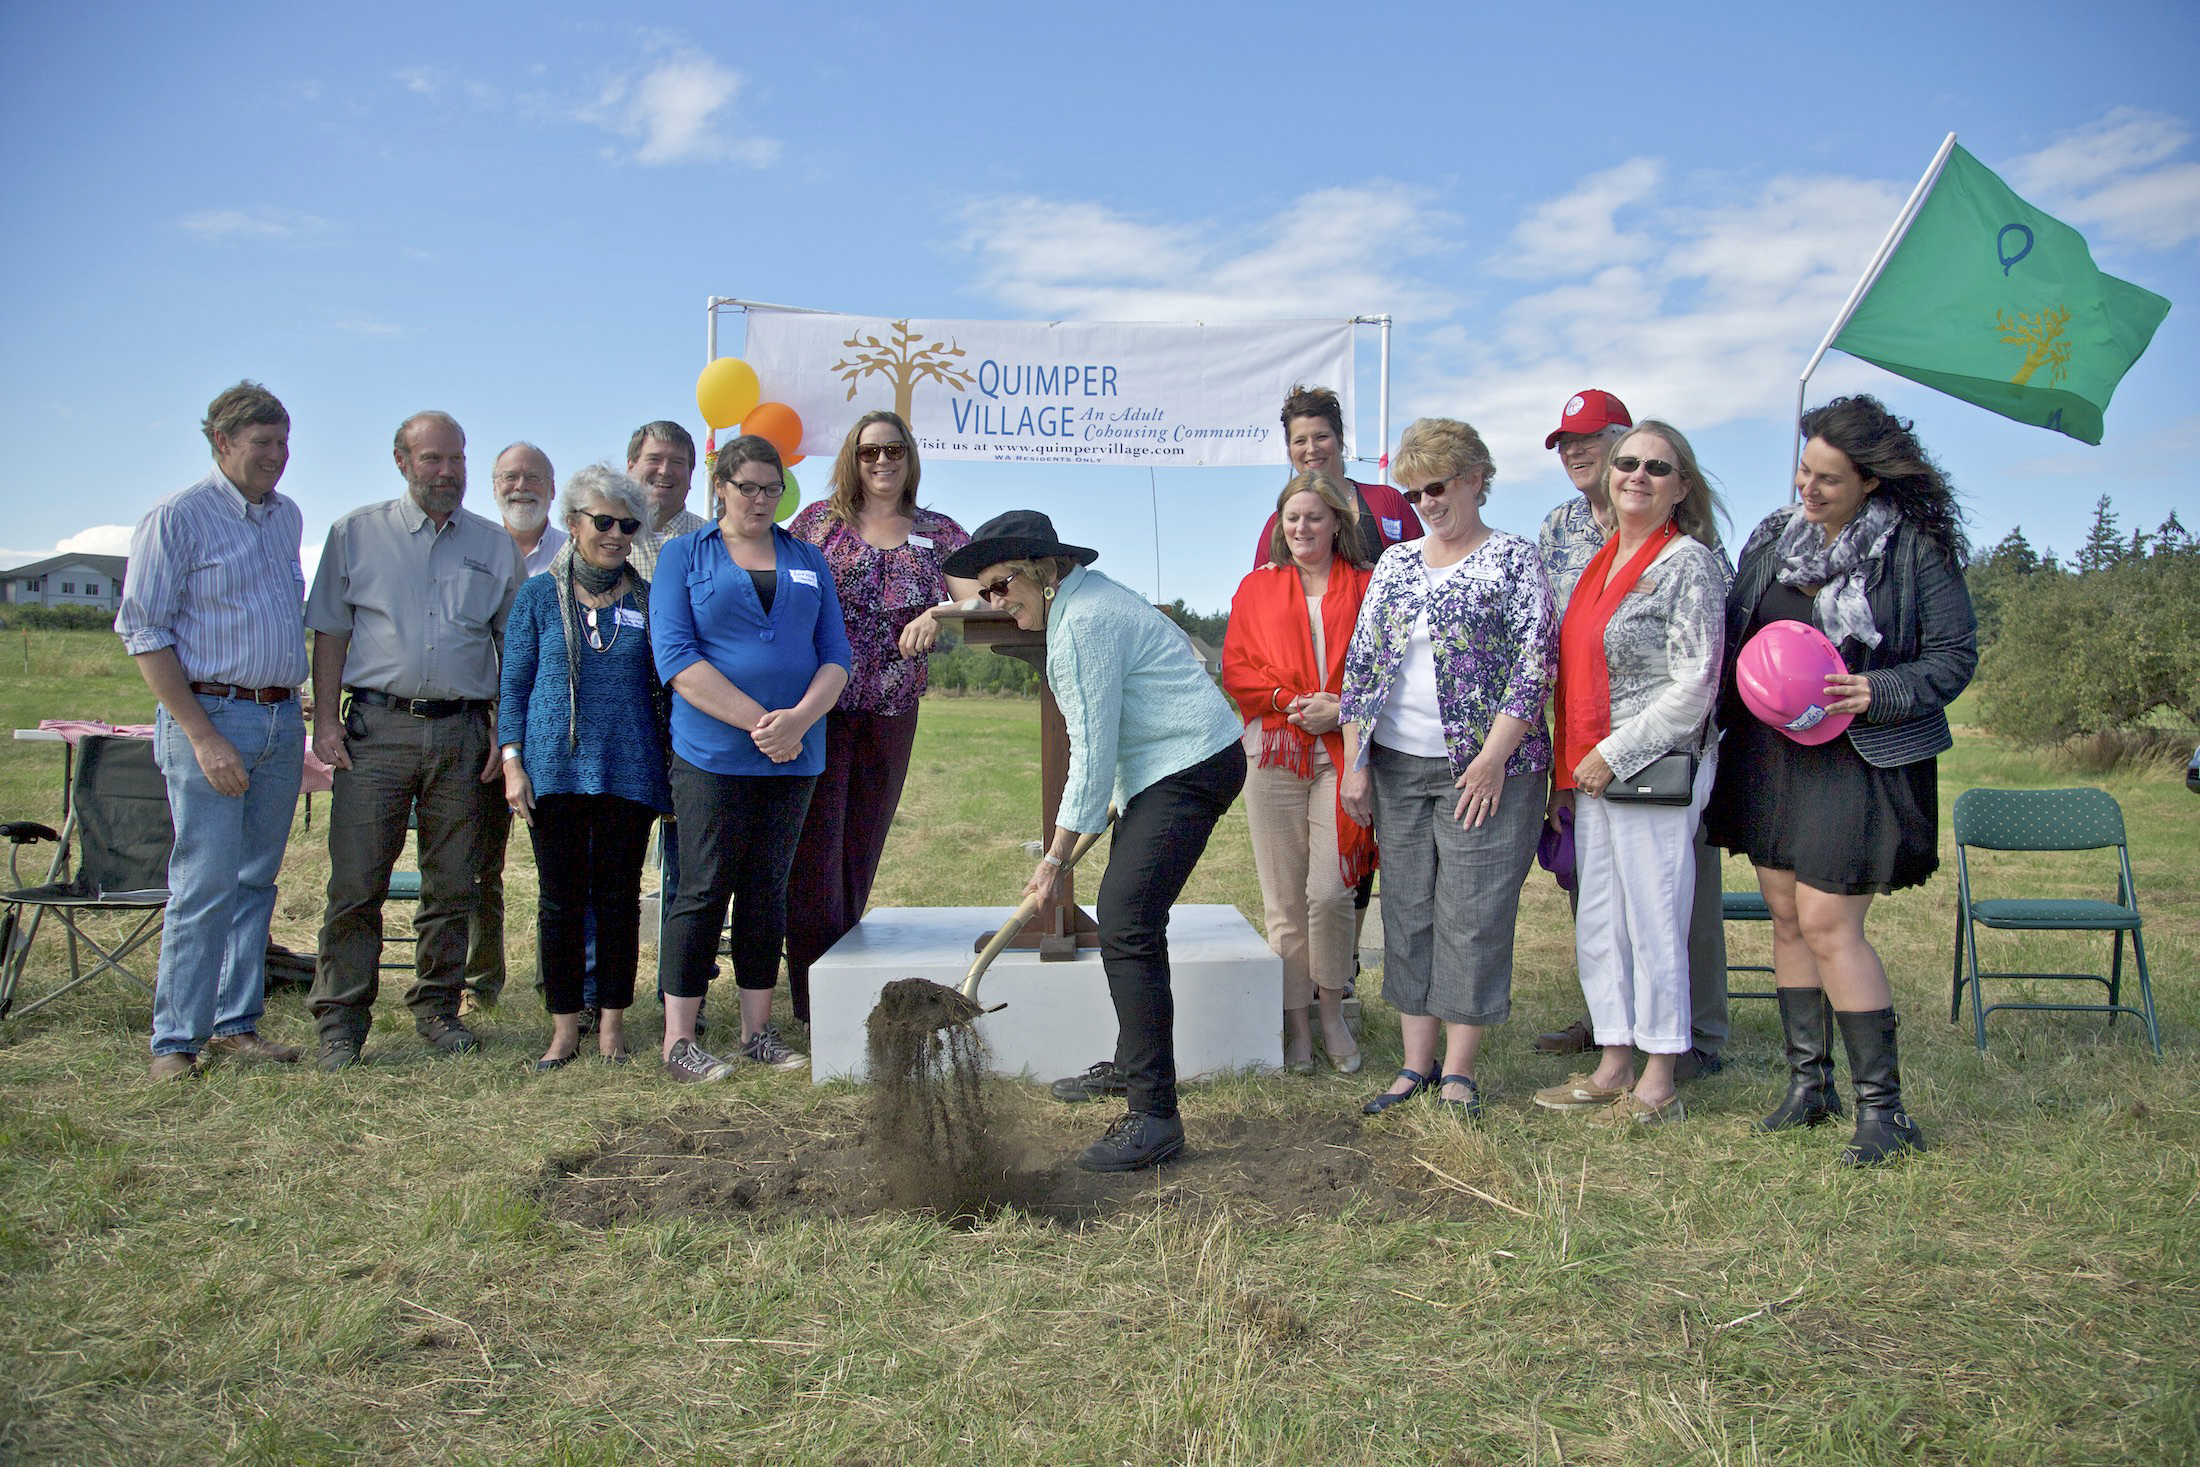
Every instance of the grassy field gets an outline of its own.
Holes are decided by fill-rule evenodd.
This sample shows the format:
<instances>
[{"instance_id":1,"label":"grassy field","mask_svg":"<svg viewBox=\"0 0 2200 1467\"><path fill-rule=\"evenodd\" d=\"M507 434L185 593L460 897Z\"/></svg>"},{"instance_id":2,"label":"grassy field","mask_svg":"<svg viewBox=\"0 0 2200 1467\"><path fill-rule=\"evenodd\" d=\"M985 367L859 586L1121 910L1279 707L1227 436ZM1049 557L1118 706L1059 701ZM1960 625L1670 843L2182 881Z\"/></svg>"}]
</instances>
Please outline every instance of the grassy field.
<instances>
[{"instance_id":1,"label":"grassy field","mask_svg":"<svg viewBox=\"0 0 2200 1467\"><path fill-rule=\"evenodd\" d=\"M2129 818L2168 1057L2154 1061L2136 1025L2071 1015L1997 1015L1986 1056L1946 1016L1954 873L1880 903L1871 922L1898 989L1908 1094L1935 1150L1869 1175L1834 1167L1841 1134L1752 1135L1782 1082L1772 1006L1740 1002L1726 1071L1689 1088L1690 1123L1655 1136L1603 1136L1533 1109L1527 1094L1560 1074L1527 1040L1579 1012L1564 902L1539 873L1523 899L1514 1020L1485 1050L1490 1116L1473 1127L1415 1105L1366 1128L1496 1204L1386 1220L1331 1198L1301 1214L1157 1204L1078 1229L1008 1215L962 1230L919 1216L777 1222L687 1214L598 1231L553 1219L538 1198L546 1162L699 1103L722 1127L801 1129L847 1100L796 1075L751 1073L697 1096L642 1065L523 1075L548 1029L527 988L532 880L523 839L511 859L513 985L478 1058L431 1060L387 990L366 1067L342 1076L226 1066L184 1087L144 1082L146 1004L109 983L0 1027L0 1459L30 1462L353 1462L1198 1463L2171 1462L2199 1457L2200 1009L2200 804L2167 768L2106 779ZM1037 760L1034 704L970 698L929 703L879 902L1006 904L1022 879ZM140 721L151 704L110 636L49 634L0 641L0 713L16 728L56 714ZM1353 1111L1396 1062L1395 1020L1370 1001L1366 1076L1234 1079L1187 1092L1192 1141L1246 1117L1318 1125ZM1962 787L2075 782L2039 760L1968 734L1941 766L1943 811ZM287 859L277 935L309 948L325 877L320 810ZM52 746L0 745L0 811L53 819L60 759ZM1232 812L1187 896L1260 910L1242 813ZM279 995L264 1028L275 1039L309 1042L302 1003Z\"/></svg>"}]
</instances>

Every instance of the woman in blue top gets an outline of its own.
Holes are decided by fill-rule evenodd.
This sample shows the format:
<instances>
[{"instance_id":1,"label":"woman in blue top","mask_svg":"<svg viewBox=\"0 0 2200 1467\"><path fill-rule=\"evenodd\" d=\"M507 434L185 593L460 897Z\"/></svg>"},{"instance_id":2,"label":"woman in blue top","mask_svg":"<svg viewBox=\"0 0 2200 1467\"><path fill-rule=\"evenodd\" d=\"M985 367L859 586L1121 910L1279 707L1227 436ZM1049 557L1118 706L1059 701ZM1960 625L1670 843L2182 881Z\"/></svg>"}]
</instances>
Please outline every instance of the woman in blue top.
<instances>
[{"instance_id":1,"label":"woman in blue top","mask_svg":"<svg viewBox=\"0 0 2200 1467\"><path fill-rule=\"evenodd\" d=\"M1049 898L1079 834L1103 830L1111 797L1119 812L1097 905L1103 963L1120 1024L1115 1064L1127 1088L1128 1112L1077 1159L1089 1171L1128 1171L1153 1166L1181 1150L1185 1136L1177 1110L1167 917L1218 822L1245 783L1244 727L1180 630L1134 592L1087 568L1097 552L1060 542L1048 516L1034 511L1012 511L994 518L942 563L946 576L976 579L987 602L1011 611L1019 628L1046 632L1046 679L1065 720L1072 753L1052 839L1025 891Z\"/></svg>"},{"instance_id":2,"label":"woman in blue top","mask_svg":"<svg viewBox=\"0 0 2200 1467\"><path fill-rule=\"evenodd\" d=\"M713 526L669 541L660 550L651 602L656 671L671 687L672 789L683 873L660 937L660 984L665 994L664 1064L676 1080L722 1079L732 1068L695 1043L695 1022L710 981L729 902L733 905L732 961L740 994L741 1058L779 1068L800 1067L805 1057L786 1045L769 1019L785 933L787 883L813 786L826 758L823 720L847 681L851 658L832 575L823 554L773 525L785 478L780 454L766 439L746 434L718 451L710 475L721 516Z\"/></svg>"},{"instance_id":3,"label":"woman in blue top","mask_svg":"<svg viewBox=\"0 0 2200 1467\"><path fill-rule=\"evenodd\" d=\"M639 886L649 827L657 815L670 809L658 683L651 661L648 621L649 584L627 564L634 535L649 518L647 498L639 483L600 463L571 476L558 505L570 539L545 572L525 581L514 602L504 637L499 712L506 802L529 826L539 876L538 953L553 1037L534 1069L548 1072L570 1063L579 1051L585 919L594 916L600 1054L624 1060L623 1017L632 1000L638 953Z\"/></svg>"}]
</instances>

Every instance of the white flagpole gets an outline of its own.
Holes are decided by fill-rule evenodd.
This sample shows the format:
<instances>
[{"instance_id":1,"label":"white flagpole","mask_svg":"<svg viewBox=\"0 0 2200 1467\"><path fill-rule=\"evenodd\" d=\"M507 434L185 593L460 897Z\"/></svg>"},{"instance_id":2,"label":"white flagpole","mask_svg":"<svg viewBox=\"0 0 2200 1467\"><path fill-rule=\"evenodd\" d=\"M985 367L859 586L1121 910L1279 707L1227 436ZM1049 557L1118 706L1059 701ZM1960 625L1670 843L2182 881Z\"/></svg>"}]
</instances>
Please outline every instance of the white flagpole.
<instances>
[{"instance_id":1,"label":"white flagpole","mask_svg":"<svg viewBox=\"0 0 2200 1467\"><path fill-rule=\"evenodd\" d=\"M1953 131L1947 135L1888 232L1863 275L1842 306L1836 318L1803 369L1798 380L1794 424L1799 425L1809 379L1901 243L1943 169L1958 139ZM1794 479L1799 469L1801 442L1799 427L1791 426L1794 439L1791 467L1791 498L1795 496Z\"/></svg>"}]
</instances>

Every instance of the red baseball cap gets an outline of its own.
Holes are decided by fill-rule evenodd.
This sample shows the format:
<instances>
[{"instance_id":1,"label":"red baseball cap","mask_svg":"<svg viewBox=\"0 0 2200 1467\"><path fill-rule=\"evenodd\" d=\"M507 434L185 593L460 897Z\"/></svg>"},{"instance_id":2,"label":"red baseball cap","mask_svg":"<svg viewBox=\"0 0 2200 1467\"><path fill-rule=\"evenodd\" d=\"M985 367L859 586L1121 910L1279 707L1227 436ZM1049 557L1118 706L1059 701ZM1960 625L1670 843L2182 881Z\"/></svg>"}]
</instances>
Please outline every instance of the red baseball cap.
<instances>
[{"instance_id":1,"label":"red baseball cap","mask_svg":"<svg viewBox=\"0 0 2200 1467\"><path fill-rule=\"evenodd\" d=\"M1588 389L1572 397L1565 406L1561 423L1546 439L1546 449L1554 448L1562 434L1594 434L1613 424L1630 428L1634 422L1626 407L1616 396L1598 389Z\"/></svg>"}]
</instances>

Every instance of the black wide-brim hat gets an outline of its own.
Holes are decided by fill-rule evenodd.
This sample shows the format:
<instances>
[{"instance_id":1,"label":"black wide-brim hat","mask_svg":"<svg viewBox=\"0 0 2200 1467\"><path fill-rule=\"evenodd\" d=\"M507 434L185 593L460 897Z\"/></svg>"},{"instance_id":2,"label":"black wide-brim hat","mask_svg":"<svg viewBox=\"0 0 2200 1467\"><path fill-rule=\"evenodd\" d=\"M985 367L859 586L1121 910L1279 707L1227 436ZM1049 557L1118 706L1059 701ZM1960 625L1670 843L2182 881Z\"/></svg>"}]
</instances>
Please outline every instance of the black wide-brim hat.
<instances>
[{"instance_id":1,"label":"black wide-brim hat","mask_svg":"<svg viewBox=\"0 0 2200 1467\"><path fill-rule=\"evenodd\" d=\"M1039 511L1011 510L983 523L969 542L941 562L944 574L969 580L988 567L1011 560L1065 557L1087 566L1097 558L1097 550L1063 543L1057 536L1049 516Z\"/></svg>"}]
</instances>

